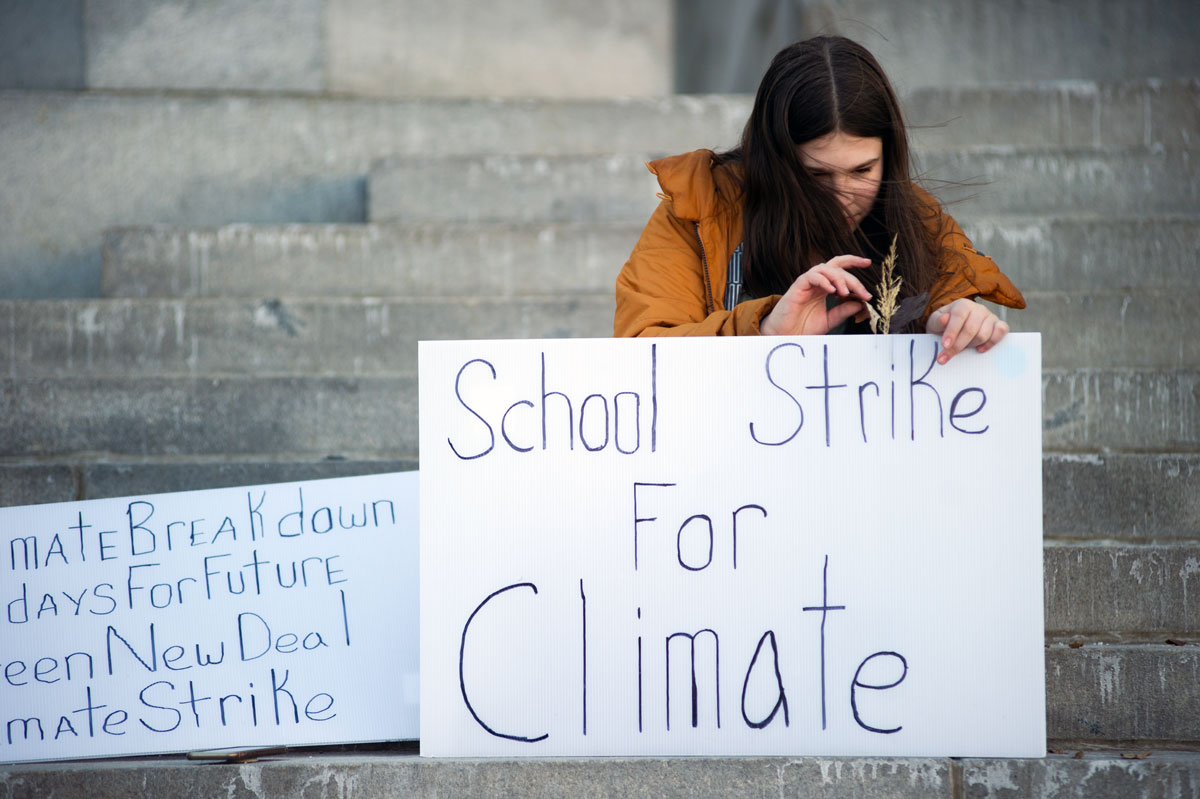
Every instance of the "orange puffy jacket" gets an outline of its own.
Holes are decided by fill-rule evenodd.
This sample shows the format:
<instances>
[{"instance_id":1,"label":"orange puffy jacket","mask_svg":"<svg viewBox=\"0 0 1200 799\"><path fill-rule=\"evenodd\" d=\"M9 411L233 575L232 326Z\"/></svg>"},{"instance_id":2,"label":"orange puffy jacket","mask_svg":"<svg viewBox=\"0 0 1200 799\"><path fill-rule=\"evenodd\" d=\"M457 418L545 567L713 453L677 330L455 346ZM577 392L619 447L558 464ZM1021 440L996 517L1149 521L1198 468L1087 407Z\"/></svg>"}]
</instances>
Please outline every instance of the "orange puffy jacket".
<instances>
[{"instance_id":1,"label":"orange puffy jacket","mask_svg":"<svg viewBox=\"0 0 1200 799\"><path fill-rule=\"evenodd\" d=\"M728 262L742 238L742 202L734 165L713 166L713 151L701 150L657 160L647 164L662 188L661 200L616 281L615 337L666 335L758 335L760 320L772 310L780 295L747 300L728 310L723 305ZM932 288L925 315L961 297L980 298L1015 308L1025 308L1024 297L991 259L977 252L955 221L940 210L933 221L945 252L963 255L944 259L939 277Z\"/></svg>"}]
</instances>

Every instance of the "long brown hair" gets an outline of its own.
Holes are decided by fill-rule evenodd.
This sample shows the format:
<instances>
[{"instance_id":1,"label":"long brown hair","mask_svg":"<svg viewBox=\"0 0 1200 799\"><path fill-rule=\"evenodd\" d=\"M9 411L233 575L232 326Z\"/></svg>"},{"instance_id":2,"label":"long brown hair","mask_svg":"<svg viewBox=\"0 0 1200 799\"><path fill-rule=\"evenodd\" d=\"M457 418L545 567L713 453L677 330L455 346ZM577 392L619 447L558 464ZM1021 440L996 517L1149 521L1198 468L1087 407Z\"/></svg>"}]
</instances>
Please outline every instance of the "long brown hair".
<instances>
[{"instance_id":1,"label":"long brown hair","mask_svg":"<svg viewBox=\"0 0 1200 799\"><path fill-rule=\"evenodd\" d=\"M902 297L929 290L937 274L939 245L924 221L932 211L916 193L910 178L909 147L901 111L892 87L875 58L862 46L844 37L820 36L790 45L776 55L761 82L738 148L718 156L717 162L741 162L744 194L743 251L746 287L751 297L783 292L803 272L837 254L856 254L873 259L871 268L854 271L872 293L879 278L879 264L896 236L898 257L896 266L903 279ZM801 160L797 146L836 131L863 138L879 137L882 141L883 177L873 208L854 232L846 229L845 214L832 191L809 172Z\"/></svg>"}]
</instances>

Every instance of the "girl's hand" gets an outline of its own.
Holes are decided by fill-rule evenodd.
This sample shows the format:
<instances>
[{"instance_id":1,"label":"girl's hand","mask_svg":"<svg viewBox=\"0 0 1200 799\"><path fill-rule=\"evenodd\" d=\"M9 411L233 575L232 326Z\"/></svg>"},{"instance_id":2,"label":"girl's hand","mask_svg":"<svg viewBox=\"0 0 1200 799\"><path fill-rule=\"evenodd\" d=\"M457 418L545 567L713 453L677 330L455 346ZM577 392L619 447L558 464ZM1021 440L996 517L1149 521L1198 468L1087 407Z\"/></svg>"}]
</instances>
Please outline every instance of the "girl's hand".
<instances>
[{"instance_id":1,"label":"girl's hand","mask_svg":"<svg viewBox=\"0 0 1200 799\"><path fill-rule=\"evenodd\" d=\"M995 346L1010 330L1009 325L983 305L970 299L960 298L937 310L929 316L926 326L926 332L942 336L941 343L943 350L937 357L938 364L945 364L956 354L969 347L975 347L978 352L983 353Z\"/></svg>"},{"instance_id":2,"label":"girl's hand","mask_svg":"<svg viewBox=\"0 0 1200 799\"><path fill-rule=\"evenodd\" d=\"M813 267L796 279L772 310L760 323L760 332L765 335L823 335L848 318L864 310L863 303L870 300L871 296L858 279L846 270L865 267L872 263L869 259L851 255L841 255ZM826 310L826 298L829 294L847 298L845 302Z\"/></svg>"}]
</instances>

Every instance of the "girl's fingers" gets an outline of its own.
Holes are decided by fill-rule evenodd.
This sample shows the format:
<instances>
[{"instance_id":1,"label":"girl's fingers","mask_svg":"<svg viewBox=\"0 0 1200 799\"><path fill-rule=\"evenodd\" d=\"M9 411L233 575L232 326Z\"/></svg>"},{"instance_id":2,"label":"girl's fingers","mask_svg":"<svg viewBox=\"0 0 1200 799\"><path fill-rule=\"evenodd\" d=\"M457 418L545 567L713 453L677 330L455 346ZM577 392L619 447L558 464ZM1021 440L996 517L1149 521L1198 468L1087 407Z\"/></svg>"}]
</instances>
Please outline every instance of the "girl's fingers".
<instances>
[{"instance_id":1,"label":"girl's fingers","mask_svg":"<svg viewBox=\"0 0 1200 799\"><path fill-rule=\"evenodd\" d=\"M997 322L993 336L992 343L993 345L1000 342L1010 331L1010 327L1008 323L1002 320L997 320Z\"/></svg>"},{"instance_id":2,"label":"girl's fingers","mask_svg":"<svg viewBox=\"0 0 1200 799\"><path fill-rule=\"evenodd\" d=\"M869 300L871 296L869 292L857 277L847 272L841 267L833 265L833 260L839 259L832 259L830 263L816 265L810 272L827 276L837 283L839 296L847 296L852 293L865 300ZM839 256L839 258L848 258L870 262L865 259L858 259L853 256Z\"/></svg>"},{"instance_id":3,"label":"girl's fingers","mask_svg":"<svg viewBox=\"0 0 1200 799\"><path fill-rule=\"evenodd\" d=\"M863 257L851 255L842 255L829 259L825 264L840 268L861 268L871 265L871 260Z\"/></svg>"},{"instance_id":4,"label":"girl's fingers","mask_svg":"<svg viewBox=\"0 0 1200 799\"><path fill-rule=\"evenodd\" d=\"M954 348L955 342L964 322L963 315L951 311L948 315L949 317L942 334L942 342L943 351L938 357L938 362L944 364L958 351Z\"/></svg>"},{"instance_id":5,"label":"girl's fingers","mask_svg":"<svg viewBox=\"0 0 1200 799\"><path fill-rule=\"evenodd\" d=\"M814 280L817 286L821 288L827 293L834 293L836 290L832 282L823 274L818 272L819 273L814 274Z\"/></svg>"},{"instance_id":6,"label":"girl's fingers","mask_svg":"<svg viewBox=\"0 0 1200 799\"><path fill-rule=\"evenodd\" d=\"M955 354L979 342L981 327L988 312L981 305L969 310L964 319L963 325L955 341Z\"/></svg>"}]
</instances>

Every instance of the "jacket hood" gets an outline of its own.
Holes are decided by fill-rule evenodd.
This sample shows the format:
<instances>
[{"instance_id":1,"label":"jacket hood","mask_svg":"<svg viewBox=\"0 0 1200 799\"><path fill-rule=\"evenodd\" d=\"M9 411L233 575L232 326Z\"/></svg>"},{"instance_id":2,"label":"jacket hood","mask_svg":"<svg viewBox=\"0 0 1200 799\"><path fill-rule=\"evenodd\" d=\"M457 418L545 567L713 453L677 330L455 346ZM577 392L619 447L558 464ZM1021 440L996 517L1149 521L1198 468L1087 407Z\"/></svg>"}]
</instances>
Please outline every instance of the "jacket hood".
<instances>
[{"instance_id":1,"label":"jacket hood","mask_svg":"<svg viewBox=\"0 0 1200 799\"><path fill-rule=\"evenodd\" d=\"M647 167L658 179L663 198L671 203L671 210L677 218L689 221L702 221L730 208L742 192L735 166L728 164L714 167L714 152L705 148L691 152L659 159L647 163Z\"/></svg>"}]
</instances>

